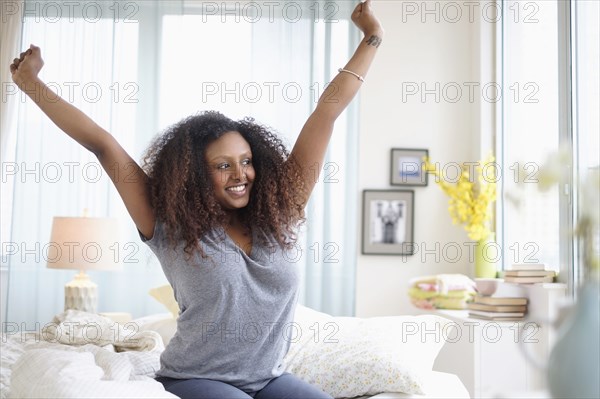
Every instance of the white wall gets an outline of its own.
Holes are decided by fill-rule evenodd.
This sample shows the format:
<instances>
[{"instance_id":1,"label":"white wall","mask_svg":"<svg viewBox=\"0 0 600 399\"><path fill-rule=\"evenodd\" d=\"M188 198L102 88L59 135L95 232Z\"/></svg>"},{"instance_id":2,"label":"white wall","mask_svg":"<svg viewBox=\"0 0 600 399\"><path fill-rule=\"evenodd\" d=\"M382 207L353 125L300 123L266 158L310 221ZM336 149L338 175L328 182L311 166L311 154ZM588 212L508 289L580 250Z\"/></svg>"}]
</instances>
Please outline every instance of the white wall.
<instances>
[{"instance_id":1,"label":"white wall","mask_svg":"<svg viewBox=\"0 0 600 399\"><path fill-rule=\"evenodd\" d=\"M361 114L359 152L359 187L361 191L365 189L415 189L414 239L417 244L431 250L451 242L457 242L464 250L459 260L453 263L445 260L441 250L424 255L420 252L408 257L394 256L360 255L360 231L357 232L358 254L356 288L356 316L363 317L403 314L415 312L407 295L409 281L412 277L442 273L470 273L472 268L465 243L470 241L462 227L453 225L447 210L447 198L430 178L428 187L401 187L389 185L390 148L428 148L431 159L441 163L479 160L479 136L481 87L476 90L472 102L464 82L480 82L480 21L481 13L474 13L473 23L464 12L459 22L447 22L454 17L448 8L444 14L441 2L425 2L434 10L434 3L439 3L439 23L435 21L435 15L423 15L420 9L416 15L409 15L410 6L422 7L423 2L382 1L374 2L374 8L385 28L384 42L361 92L360 110ZM403 82L426 83L428 89L434 89L436 81L442 89L446 84L454 82L463 88L462 96L456 101L456 92L440 90L442 94L438 104L433 94L427 95L423 103L420 94L402 99ZM362 225L362 209L359 216Z\"/></svg>"}]
</instances>

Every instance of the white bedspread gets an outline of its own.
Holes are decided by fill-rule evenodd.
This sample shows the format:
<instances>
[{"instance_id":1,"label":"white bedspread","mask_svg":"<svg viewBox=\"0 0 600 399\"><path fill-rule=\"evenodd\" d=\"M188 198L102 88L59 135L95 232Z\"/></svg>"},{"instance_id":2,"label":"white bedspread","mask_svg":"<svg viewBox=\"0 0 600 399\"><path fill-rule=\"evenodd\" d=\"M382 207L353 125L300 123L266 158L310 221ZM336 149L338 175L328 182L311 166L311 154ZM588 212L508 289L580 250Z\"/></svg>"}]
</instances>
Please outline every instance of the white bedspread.
<instances>
[{"instance_id":1,"label":"white bedspread","mask_svg":"<svg viewBox=\"0 0 600 399\"><path fill-rule=\"evenodd\" d=\"M159 356L164 348L161 337L154 331L134 332L99 316L80 313L62 313L55 318L53 327L47 330L45 334L28 335L26 341L22 343L20 335L2 336L2 372L0 383L2 397L16 398L177 398L165 390L161 384L152 378L160 366ZM14 362L9 368L5 366Z\"/></svg>"},{"instance_id":2,"label":"white bedspread","mask_svg":"<svg viewBox=\"0 0 600 399\"><path fill-rule=\"evenodd\" d=\"M12 376L8 398L147 398L174 398L177 397L165 391L161 384L143 373L155 368L158 361L158 354L147 353L143 357L141 352L132 357L130 353L118 353L93 345L87 345L76 348L58 344L51 344L45 347L41 345L34 345L27 349L12 368Z\"/></svg>"}]
</instances>

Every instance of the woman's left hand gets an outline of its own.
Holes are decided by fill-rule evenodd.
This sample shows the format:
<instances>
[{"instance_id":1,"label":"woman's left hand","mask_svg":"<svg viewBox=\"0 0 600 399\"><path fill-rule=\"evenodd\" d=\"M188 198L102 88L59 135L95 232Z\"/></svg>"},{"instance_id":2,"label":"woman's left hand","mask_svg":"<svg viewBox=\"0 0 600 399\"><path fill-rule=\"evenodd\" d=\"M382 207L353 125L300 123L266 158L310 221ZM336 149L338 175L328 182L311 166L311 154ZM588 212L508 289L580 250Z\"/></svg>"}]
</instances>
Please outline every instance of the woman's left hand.
<instances>
[{"instance_id":1,"label":"woman's left hand","mask_svg":"<svg viewBox=\"0 0 600 399\"><path fill-rule=\"evenodd\" d=\"M372 10L371 0L367 0L358 4L352 14L351 18L355 25L366 35L376 35L381 38L383 35L383 28L380 22L374 14Z\"/></svg>"}]
</instances>

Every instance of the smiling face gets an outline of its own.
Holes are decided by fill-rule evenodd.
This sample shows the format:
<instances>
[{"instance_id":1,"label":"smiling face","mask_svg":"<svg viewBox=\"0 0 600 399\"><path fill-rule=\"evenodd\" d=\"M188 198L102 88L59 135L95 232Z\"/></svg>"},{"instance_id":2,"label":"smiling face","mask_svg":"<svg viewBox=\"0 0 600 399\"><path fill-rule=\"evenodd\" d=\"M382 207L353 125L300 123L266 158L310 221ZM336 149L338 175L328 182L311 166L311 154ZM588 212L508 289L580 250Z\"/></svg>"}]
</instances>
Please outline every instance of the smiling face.
<instances>
[{"instance_id":1,"label":"smiling face","mask_svg":"<svg viewBox=\"0 0 600 399\"><path fill-rule=\"evenodd\" d=\"M217 200L225 210L233 210L245 207L249 201L253 182L255 178L255 171L252 165L252 154L250 146L240 133L235 131L231 131L225 133L218 139L211 143L206 147L205 156L210 169L210 173L215 191L215 196Z\"/></svg>"}]
</instances>

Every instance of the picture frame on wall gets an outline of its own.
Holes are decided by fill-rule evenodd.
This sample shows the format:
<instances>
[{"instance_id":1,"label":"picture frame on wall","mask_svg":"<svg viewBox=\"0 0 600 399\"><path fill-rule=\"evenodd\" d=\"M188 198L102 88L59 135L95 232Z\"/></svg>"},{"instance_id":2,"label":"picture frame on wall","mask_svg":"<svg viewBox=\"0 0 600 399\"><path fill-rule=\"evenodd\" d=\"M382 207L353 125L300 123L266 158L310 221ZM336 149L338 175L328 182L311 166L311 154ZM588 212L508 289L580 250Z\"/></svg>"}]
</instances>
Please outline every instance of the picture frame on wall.
<instances>
[{"instance_id":1,"label":"picture frame on wall","mask_svg":"<svg viewBox=\"0 0 600 399\"><path fill-rule=\"evenodd\" d=\"M414 191L410 190L363 190L363 197L362 254L391 255L413 255L414 251Z\"/></svg>"},{"instance_id":2,"label":"picture frame on wall","mask_svg":"<svg viewBox=\"0 0 600 399\"><path fill-rule=\"evenodd\" d=\"M428 186L428 180L427 172L425 171L423 158L429 156L428 149L415 149L393 148L391 152L390 184L396 186Z\"/></svg>"}]
</instances>

